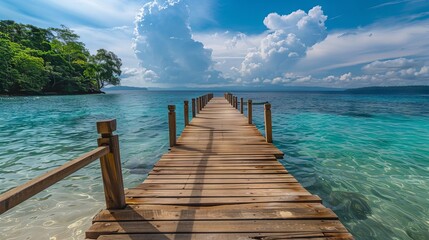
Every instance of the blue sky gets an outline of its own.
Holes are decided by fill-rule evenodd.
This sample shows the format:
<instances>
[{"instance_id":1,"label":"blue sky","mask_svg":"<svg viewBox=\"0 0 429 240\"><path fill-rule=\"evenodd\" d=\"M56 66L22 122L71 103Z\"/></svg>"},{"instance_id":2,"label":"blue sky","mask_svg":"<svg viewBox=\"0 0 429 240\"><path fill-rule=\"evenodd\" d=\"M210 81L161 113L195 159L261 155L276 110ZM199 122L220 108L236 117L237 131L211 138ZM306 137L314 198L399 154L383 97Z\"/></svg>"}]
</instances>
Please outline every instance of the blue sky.
<instances>
[{"instance_id":1,"label":"blue sky","mask_svg":"<svg viewBox=\"0 0 429 240\"><path fill-rule=\"evenodd\" d=\"M315 86L347 88L351 87L397 85L429 85L429 0L370 0L328 1L302 0L298 1L278 0L124 0L1 0L0 5L0 18L45 27L56 27L63 24L76 31L89 49L94 52L99 48L106 48L118 54L123 60L123 85L158 87L179 87L241 86L263 88L276 88L286 86Z\"/></svg>"}]
</instances>

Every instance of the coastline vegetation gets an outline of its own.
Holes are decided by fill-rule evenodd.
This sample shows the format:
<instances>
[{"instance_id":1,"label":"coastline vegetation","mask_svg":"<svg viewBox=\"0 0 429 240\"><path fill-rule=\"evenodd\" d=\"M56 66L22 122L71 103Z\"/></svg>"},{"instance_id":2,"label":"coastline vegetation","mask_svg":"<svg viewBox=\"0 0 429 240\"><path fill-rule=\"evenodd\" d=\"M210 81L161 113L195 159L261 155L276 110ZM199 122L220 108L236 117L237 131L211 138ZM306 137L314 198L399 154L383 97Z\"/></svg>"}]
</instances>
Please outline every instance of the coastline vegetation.
<instances>
[{"instance_id":1,"label":"coastline vegetation","mask_svg":"<svg viewBox=\"0 0 429 240\"><path fill-rule=\"evenodd\" d=\"M1 20L0 25L0 94L15 95L54 94L74 94L101 93L100 89L107 85L119 85L122 61L115 53L104 49L99 49L95 55L91 55L85 44L79 41L80 36L65 26L58 28L41 28L27 24L22 24L9 20Z\"/></svg>"}]
</instances>

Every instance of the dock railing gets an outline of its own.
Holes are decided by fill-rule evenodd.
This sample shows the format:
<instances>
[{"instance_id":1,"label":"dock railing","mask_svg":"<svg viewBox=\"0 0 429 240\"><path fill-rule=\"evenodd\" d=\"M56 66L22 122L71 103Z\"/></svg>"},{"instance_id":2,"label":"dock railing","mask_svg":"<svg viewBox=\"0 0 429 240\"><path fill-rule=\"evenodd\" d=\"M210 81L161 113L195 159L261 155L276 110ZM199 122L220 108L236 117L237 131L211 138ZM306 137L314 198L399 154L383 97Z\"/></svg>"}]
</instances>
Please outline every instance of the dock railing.
<instances>
[{"instance_id":1,"label":"dock railing","mask_svg":"<svg viewBox=\"0 0 429 240\"><path fill-rule=\"evenodd\" d=\"M177 137L176 114L175 110L177 106L173 105L168 105L168 110L169 110L168 114L169 132L169 144L170 148L176 145ZM203 109L213 97L213 93L209 93L204 95L203 95L196 98L192 98L191 103L192 101L192 117L196 117ZM190 124L189 123L189 105L188 107L189 102L188 100L184 100L184 121L185 127Z\"/></svg>"},{"instance_id":2,"label":"dock railing","mask_svg":"<svg viewBox=\"0 0 429 240\"><path fill-rule=\"evenodd\" d=\"M249 124L253 124L253 105L259 105L264 104L264 117L265 135L266 141L267 143L271 143L273 142L272 131L272 123L271 108L271 104L268 102L257 103L253 103L252 99L248 99L247 102L247 114L248 122ZM225 99L232 105L230 106L232 106L238 110L238 97L229 92L224 94ZM244 103L243 98L240 98L240 113L244 115Z\"/></svg>"},{"instance_id":3,"label":"dock railing","mask_svg":"<svg viewBox=\"0 0 429 240\"><path fill-rule=\"evenodd\" d=\"M98 139L98 147L52 170L4 193L0 195L0 215L54 184L62 180L68 176L98 159L100 159L100 164L104 188L106 207L108 209L121 209L126 206L125 201L120 155L119 146L119 140L117 135L113 134L117 127L116 120L111 120L97 121L97 132L102 135Z\"/></svg>"}]
</instances>

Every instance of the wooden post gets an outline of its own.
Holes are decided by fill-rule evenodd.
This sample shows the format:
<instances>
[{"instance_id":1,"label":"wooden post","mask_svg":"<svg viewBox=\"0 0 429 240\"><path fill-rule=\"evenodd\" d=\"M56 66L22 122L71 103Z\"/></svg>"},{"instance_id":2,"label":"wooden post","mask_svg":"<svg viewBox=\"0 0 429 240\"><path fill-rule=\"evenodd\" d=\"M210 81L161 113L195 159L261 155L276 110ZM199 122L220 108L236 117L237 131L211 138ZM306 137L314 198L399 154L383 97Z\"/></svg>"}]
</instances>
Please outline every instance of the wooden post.
<instances>
[{"instance_id":1,"label":"wooden post","mask_svg":"<svg viewBox=\"0 0 429 240\"><path fill-rule=\"evenodd\" d=\"M172 147L176 145L176 120L175 105L168 105L168 109L169 111L168 115L169 129L169 135L170 147Z\"/></svg>"},{"instance_id":2,"label":"wooden post","mask_svg":"<svg viewBox=\"0 0 429 240\"><path fill-rule=\"evenodd\" d=\"M189 123L189 115L188 104L188 100L185 100L184 103L184 116L185 128Z\"/></svg>"},{"instance_id":3,"label":"wooden post","mask_svg":"<svg viewBox=\"0 0 429 240\"><path fill-rule=\"evenodd\" d=\"M247 113L248 111L248 123L251 124L252 124L252 100L249 99L247 104L248 106Z\"/></svg>"},{"instance_id":4,"label":"wooden post","mask_svg":"<svg viewBox=\"0 0 429 240\"><path fill-rule=\"evenodd\" d=\"M238 109L238 98L236 95L235 100L235 108Z\"/></svg>"},{"instance_id":5,"label":"wooden post","mask_svg":"<svg viewBox=\"0 0 429 240\"><path fill-rule=\"evenodd\" d=\"M200 101L198 96L196 99L197 115L199 113L200 109Z\"/></svg>"},{"instance_id":6,"label":"wooden post","mask_svg":"<svg viewBox=\"0 0 429 240\"><path fill-rule=\"evenodd\" d=\"M244 110L243 102L243 98L241 98L240 101L240 113L243 114Z\"/></svg>"},{"instance_id":7,"label":"wooden post","mask_svg":"<svg viewBox=\"0 0 429 240\"><path fill-rule=\"evenodd\" d=\"M195 100L195 98L192 98L192 117L194 118L196 115Z\"/></svg>"},{"instance_id":8,"label":"wooden post","mask_svg":"<svg viewBox=\"0 0 429 240\"><path fill-rule=\"evenodd\" d=\"M272 124L271 109L271 105L270 103L266 103L264 106L264 112L265 126L265 130L266 142L268 143L272 143Z\"/></svg>"},{"instance_id":9,"label":"wooden post","mask_svg":"<svg viewBox=\"0 0 429 240\"><path fill-rule=\"evenodd\" d=\"M203 104L202 97L199 97L199 100L200 112L203 108Z\"/></svg>"},{"instance_id":10,"label":"wooden post","mask_svg":"<svg viewBox=\"0 0 429 240\"><path fill-rule=\"evenodd\" d=\"M116 122L116 118L111 120L99 121L97 123L97 132L102 135L98 140L98 146L109 146L110 152L102 157L100 159L101 170L104 187L106 206L107 209L123 209L126 205L125 200L123 180L121 165L119 145L119 140L118 135L114 135L113 133L116 129L117 125Z\"/></svg>"}]
</instances>

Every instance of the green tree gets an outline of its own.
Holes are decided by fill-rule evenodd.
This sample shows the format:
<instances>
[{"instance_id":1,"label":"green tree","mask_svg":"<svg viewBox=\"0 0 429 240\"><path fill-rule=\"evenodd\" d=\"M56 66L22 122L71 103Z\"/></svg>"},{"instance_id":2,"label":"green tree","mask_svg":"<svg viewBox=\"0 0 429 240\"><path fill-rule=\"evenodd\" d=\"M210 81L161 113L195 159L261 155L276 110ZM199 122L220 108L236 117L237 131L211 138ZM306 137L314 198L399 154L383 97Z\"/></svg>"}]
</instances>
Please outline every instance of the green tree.
<instances>
[{"instance_id":1,"label":"green tree","mask_svg":"<svg viewBox=\"0 0 429 240\"><path fill-rule=\"evenodd\" d=\"M108 51L104 49L99 49L96 55L91 58L91 67L90 65L91 70L89 72L93 74L92 77L96 80L98 89L100 89L107 85L120 85L120 80L122 61L117 55L112 52Z\"/></svg>"},{"instance_id":2,"label":"green tree","mask_svg":"<svg viewBox=\"0 0 429 240\"><path fill-rule=\"evenodd\" d=\"M15 90L22 92L41 92L48 80L44 66L44 62L42 58L36 57L30 55L24 51L20 51L12 58L12 64L15 71L14 76L15 80L14 85Z\"/></svg>"},{"instance_id":3,"label":"green tree","mask_svg":"<svg viewBox=\"0 0 429 240\"><path fill-rule=\"evenodd\" d=\"M13 54L10 41L4 38L5 36L0 34L0 93L5 92L9 92L10 88L11 87L13 83L12 72L12 62Z\"/></svg>"},{"instance_id":4,"label":"green tree","mask_svg":"<svg viewBox=\"0 0 429 240\"><path fill-rule=\"evenodd\" d=\"M121 68L122 62L114 53L103 49L98 50L96 55L92 56L86 48L84 43L79 41L79 36L73 31L66 27L42 29L32 25L21 24L10 20L0 20L0 93L6 93L10 94L19 93L38 93L42 92L75 93L95 92L106 85L118 85L120 81Z\"/></svg>"}]
</instances>

